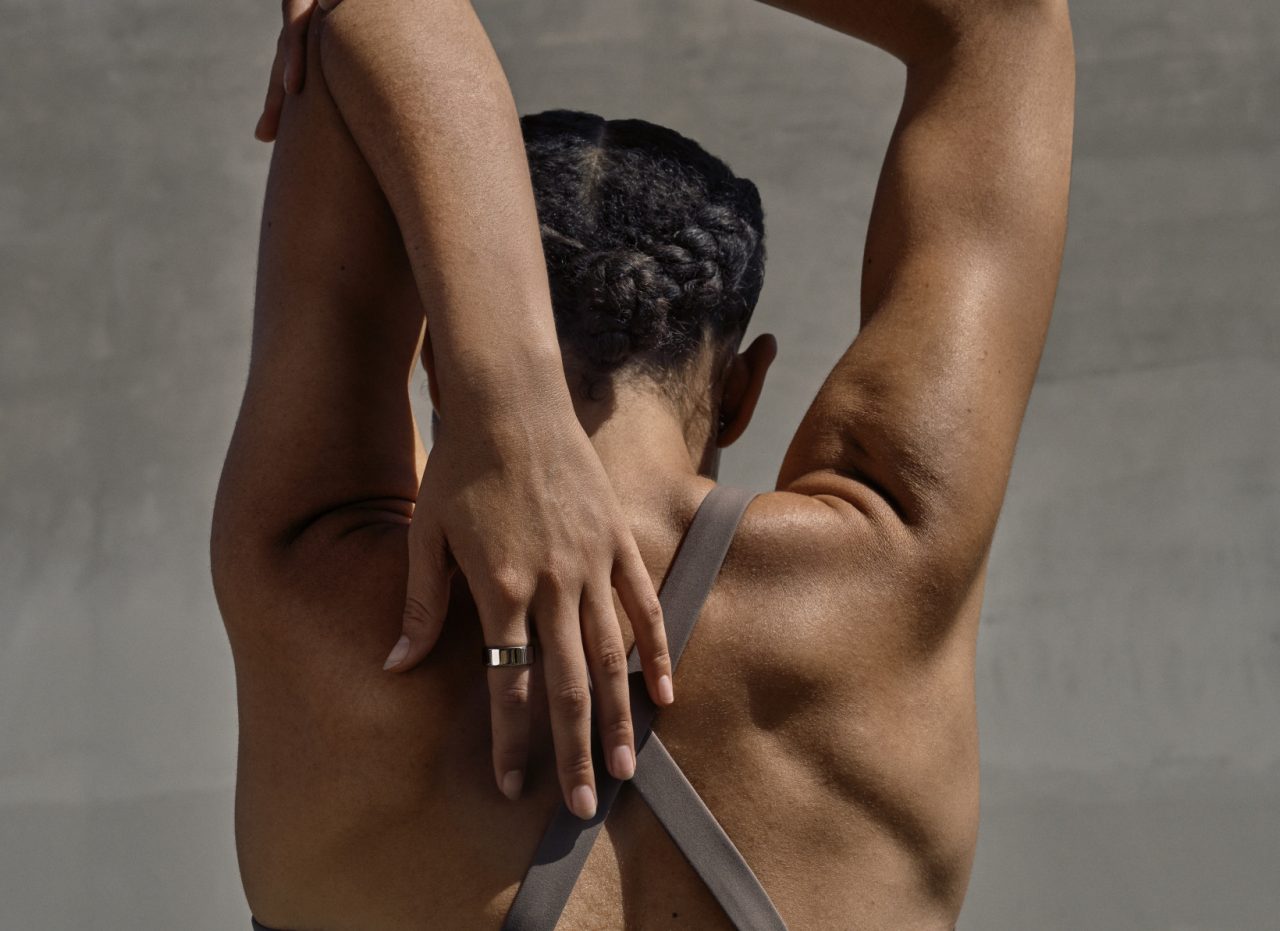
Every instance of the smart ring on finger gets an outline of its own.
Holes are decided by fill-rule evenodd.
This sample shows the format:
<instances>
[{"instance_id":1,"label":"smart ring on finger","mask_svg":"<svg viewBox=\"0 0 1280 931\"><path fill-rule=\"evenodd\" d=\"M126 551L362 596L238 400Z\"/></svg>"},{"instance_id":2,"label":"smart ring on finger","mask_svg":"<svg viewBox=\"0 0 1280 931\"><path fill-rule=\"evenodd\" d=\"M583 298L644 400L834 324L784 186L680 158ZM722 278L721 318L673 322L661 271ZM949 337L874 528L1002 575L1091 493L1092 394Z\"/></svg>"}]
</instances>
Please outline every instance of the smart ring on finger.
<instances>
[{"instance_id":1,"label":"smart ring on finger","mask_svg":"<svg viewBox=\"0 0 1280 931\"><path fill-rule=\"evenodd\" d=\"M527 666L533 664L535 655L533 642L525 645L493 647L484 647L484 665L489 668Z\"/></svg>"}]
</instances>

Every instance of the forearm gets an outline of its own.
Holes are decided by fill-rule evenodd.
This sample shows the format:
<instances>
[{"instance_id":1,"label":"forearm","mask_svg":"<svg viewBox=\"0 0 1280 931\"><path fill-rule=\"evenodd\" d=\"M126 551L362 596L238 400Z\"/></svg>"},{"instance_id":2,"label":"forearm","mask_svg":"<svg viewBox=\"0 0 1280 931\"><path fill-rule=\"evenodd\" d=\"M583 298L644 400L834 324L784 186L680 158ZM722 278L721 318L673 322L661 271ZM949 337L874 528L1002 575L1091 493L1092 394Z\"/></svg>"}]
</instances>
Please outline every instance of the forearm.
<instances>
[{"instance_id":1,"label":"forearm","mask_svg":"<svg viewBox=\"0 0 1280 931\"><path fill-rule=\"evenodd\" d=\"M508 84L480 23L466 0L345 0L323 23L321 58L325 79L347 126L376 176L400 227L429 323L444 421L457 412L468 418L529 403L570 408L556 338L535 207L520 128Z\"/></svg>"}]
</instances>

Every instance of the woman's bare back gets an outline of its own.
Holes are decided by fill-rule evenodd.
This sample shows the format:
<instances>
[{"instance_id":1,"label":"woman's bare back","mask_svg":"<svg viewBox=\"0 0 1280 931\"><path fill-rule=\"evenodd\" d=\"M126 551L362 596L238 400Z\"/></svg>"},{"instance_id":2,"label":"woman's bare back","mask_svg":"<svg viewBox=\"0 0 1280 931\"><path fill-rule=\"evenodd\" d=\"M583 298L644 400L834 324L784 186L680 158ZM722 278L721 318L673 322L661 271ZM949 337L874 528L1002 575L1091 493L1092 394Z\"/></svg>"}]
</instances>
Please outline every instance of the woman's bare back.
<instances>
[{"instance_id":1,"label":"woman's bare back","mask_svg":"<svg viewBox=\"0 0 1280 931\"><path fill-rule=\"evenodd\" d=\"M758 497L747 512L677 672L678 702L660 713L655 729L793 927L950 928L962 898L977 828L977 754L972 685L972 618L964 619L941 648L904 660L900 631L920 624L913 592L877 591L873 580L893 576L865 563L886 555L823 543L826 504L778 492ZM560 802L546 717L536 718L530 776L521 801L503 800L490 781L489 696L478 657L482 642L467 589L456 585L448 626L427 665L410 676L388 676L373 659L398 621L396 572L403 572L403 528L387 524L343 536L315 573L345 594L335 598L318 584L313 604L280 605L311 633L304 646L275 656L241 643L237 649L242 725L236 836L249 903L260 921L279 928L498 928L549 819ZM640 798L624 787L562 917L559 929L728 927L724 914ZM637 539L657 582L663 577L707 482L694 480L676 521L636 520ZM855 651L834 644L858 641Z\"/></svg>"}]
</instances>

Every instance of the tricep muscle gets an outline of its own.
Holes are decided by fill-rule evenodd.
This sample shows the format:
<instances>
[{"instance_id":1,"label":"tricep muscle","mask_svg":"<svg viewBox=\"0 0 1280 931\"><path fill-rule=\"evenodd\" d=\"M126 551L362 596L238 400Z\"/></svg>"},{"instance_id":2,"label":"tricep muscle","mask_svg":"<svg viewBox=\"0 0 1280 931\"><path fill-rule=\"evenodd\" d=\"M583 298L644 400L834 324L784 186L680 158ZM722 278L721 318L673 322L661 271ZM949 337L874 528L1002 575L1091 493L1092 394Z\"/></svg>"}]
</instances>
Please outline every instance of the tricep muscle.
<instances>
[{"instance_id":1,"label":"tricep muscle","mask_svg":"<svg viewBox=\"0 0 1280 931\"><path fill-rule=\"evenodd\" d=\"M1073 68L1070 31L1065 14L1030 4L1016 15L989 17L934 54L911 59L901 115L890 142L869 223L863 265L861 330L820 390L788 450L779 478L779 488L834 493L859 503L860 510L905 528L932 569L951 569L962 578L980 566L1000 509L1018 431L1041 352L1057 283L1065 229L1072 126Z\"/></svg>"},{"instance_id":2,"label":"tricep muscle","mask_svg":"<svg viewBox=\"0 0 1280 931\"><path fill-rule=\"evenodd\" d=\"M313 22L308 42L308 79L303 93L287 99L271 165L262 222L249 380L219 487L214 517L212 556L215 585L229 624L240 614L253 614L260 595L298 572L294 557L299 537L320 523L342 533L328 517L347 510L355 523L406 521L417 493L416 438L407 387L424 315L392 212L329 95L318 58L318 23Z\"/></svg>"}]
</instances>

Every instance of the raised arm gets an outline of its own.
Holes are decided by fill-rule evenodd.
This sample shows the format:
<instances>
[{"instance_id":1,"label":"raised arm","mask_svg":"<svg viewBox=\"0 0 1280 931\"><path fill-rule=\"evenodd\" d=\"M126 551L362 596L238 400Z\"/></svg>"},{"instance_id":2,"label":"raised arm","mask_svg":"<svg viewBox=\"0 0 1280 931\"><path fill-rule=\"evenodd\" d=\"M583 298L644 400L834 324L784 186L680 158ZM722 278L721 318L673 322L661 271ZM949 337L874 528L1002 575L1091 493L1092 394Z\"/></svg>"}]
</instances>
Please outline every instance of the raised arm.
<instances>
[{"instance_id":1,"label":"raised arm","mask_svg":"<svg viewBox=\"0 0 1280 931\"><path fill-rule=\"evenodd\" d=\"M905 96L882 170L867 233L862 276L862 329L820 390L791 444L778 479L779 488L842 499L921 558L928 569L963 585L980 566L994 529L1054 301L1065 234L1073 120L1074 68L1070 26L1064 0L783 0L776 5L879 45L907 63Z\"/></svg>"},{"instance_id":2,"label":"raised arm","mask_svg":"<svg viewBox=\"0 0 1280 931\"><path fill-rule=\"evenodd\" d=\"M594 810L588 670L610 770L626 779L634 760L624 646L610 587L615 585L630 617L652 697L669 702L669 664L656 594L606 475L573 411L559 356L527 164L511 94L483 30L465 0L346 0L332 14L312 16L306 87L285 102L264 210L250 378L215 508L214 569L223 612L244 640L267 632L304 647L310 632L359 611L382 631L388 578L404 572L408 523L407 591L401 601L403 638L383 643L388 669L407 672L431 650L445 617L452 566L465 573L490 646L525 644L537 629L565 803L585 818ZM491 669L495 777L506 794L518 795L527 755L529 668ZM406 382L426 306L442 424L419 487ZM283 607L300 597L313 609L301 630ZM333 584L362 574L368 584Z\"/></svg>"}]
</instances>

